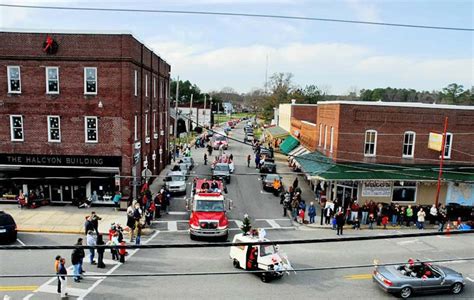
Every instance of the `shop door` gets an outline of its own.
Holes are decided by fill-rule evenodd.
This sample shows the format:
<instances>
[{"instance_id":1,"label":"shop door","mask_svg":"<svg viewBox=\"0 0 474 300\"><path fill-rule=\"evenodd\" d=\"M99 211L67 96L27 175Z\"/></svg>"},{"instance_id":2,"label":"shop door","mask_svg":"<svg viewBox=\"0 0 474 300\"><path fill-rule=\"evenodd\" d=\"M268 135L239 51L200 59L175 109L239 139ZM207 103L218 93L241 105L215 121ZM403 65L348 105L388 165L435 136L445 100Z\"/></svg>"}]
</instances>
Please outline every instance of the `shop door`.
<instances>
[{"instance_id":1,"label":"shop door","mask_svg":"<svg viewBox=\"0 0 474 300\"><path fill-rule=\"evenodd\" d=\"M65 185L60 187L62 187L62 192L63 198L62 196L62 201L67 202L72 202L72 187L73 186Z\"/></svg>"},{"instance_id":2,"label":"shop door","mask_svg":"<svg viewBox=\"0 0 474 300\"><path fill-rule=\"evenodd\" d=\"M53 185L55 184L51 185L51 201L56 202L61 202L62 200L62 190L60 185Z\"/></svg>"}]
</instances>

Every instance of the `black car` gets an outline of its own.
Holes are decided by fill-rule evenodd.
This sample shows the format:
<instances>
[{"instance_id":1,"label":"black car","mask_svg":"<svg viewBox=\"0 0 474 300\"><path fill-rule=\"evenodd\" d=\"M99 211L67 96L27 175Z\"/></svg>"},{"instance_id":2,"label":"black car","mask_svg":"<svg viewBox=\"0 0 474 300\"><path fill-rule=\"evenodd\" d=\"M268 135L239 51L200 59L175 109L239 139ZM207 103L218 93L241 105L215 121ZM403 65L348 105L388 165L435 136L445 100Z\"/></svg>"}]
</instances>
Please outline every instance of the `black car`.
<instances>
[{"instance_id":1,"label":"black car","mask_svg":"<svg viewBox=\"0 0 474 300\"><path fill-rule=\"evenodd\" d=\"M273 187L273 182L275 178L279 180L280 180L280 190L281 190L283 186L282 183L282 178L280 175L276 174L267 174L262 176L262 187L264 191L275 192L276 192Z\"/></svg>"},{"instance_id":2,"label":"black car","mask_svg":"<svg viewBox=\"0 0 474 300\"><path fill-rule=\"evenodd\" d=\"M276 173L276 164L274 162L270 161L264 161L264 162L260 168L260 173Z\"/></svg>"},{"instance_id":3,"label":"black car","mask_svg":"<svg viewBox=\"0 0 474 300\"><path fill-rule=\"evenodd\" d=\"M273 158L273 152L266 148L261 148L260 151L260 155L262 155L263 157L263 155L268 158Z\"/></svg>"},{"instance_id":4,"label":"black car","mask_svg":"<svg viewBox=\"0 0 474 300\"><path fill-rule=\"evenodd\" d=\"M12 242L16 241L17 237L17 229L16 224L13 218L10 214L0 211L0 242L3 243L8 242Z\"/></svg>"}]
</instances>

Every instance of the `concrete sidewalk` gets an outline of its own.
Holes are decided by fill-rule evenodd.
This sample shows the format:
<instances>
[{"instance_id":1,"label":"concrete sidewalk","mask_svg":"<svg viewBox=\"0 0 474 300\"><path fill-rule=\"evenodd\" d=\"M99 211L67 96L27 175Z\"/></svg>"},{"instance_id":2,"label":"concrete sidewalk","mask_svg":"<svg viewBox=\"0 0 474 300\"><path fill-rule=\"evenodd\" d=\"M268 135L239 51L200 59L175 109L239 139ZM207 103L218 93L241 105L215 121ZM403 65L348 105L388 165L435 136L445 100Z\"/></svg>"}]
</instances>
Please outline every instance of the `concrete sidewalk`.
<instances>
[{"instance_id":1,"label":"concrete sidewalk","mask_svg":"<svg viewBox=\"0 0 474 300\"><path fill-rule=\"evenodd\" d=\"M83 209L79 209L74 206L44 206L33 209L20 209L17 205L3 204L0 209L12 215L17 225L19 232L33 232L56 233L84 234L84 229L85 217L89 215L93 210L102 219L99 223L99 232L107 234L111 223L118 223L125 227L126 221L126 213L121 211L117 211L113 208L109 207L96 207Z\"/></svg>"}]
</instances>

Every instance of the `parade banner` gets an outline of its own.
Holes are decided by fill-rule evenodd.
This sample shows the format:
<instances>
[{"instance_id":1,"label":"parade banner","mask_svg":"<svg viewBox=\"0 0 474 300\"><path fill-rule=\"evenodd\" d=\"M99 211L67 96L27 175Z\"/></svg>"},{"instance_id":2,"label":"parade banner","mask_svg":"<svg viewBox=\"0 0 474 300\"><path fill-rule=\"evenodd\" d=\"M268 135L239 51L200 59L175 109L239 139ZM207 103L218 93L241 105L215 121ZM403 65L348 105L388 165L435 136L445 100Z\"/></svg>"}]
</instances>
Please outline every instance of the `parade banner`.
<instances>
[{"instance_id":1,"label":"parade banner","mask_svg":"<svg viewBox=\"0 0 474 300\"><path fill-rule=\"evenodd\" d=\"M433 150L440 151L441 151L442 145L443 135L441 134L430 132L429 137L428 148Z\"/></svg>"},{"instance_id":2,"label":"parade banner","mask_svg":"<svg viewBox=\"0 0 474 300\"><path fill-rule=\"evenodd\" d=\"M362 185L362 196L365 197L391 197L392 188L390 182L382 181L370 181L368 182L364 182Z\"/></svg>"}]
</instances>

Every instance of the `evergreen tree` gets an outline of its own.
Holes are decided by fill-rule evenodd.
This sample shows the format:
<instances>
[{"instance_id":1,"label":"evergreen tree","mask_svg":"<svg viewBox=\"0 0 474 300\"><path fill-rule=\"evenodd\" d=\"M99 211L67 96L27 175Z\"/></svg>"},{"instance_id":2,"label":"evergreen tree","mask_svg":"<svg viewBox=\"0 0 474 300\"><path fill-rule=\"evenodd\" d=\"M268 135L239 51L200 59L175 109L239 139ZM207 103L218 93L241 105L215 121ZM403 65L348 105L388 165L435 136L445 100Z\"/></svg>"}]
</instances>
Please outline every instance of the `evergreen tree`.
<instances>
[{"instance_id":1,"label":"evergreen tree","mask_svg":"<svg viewBox=\"0 0 474 300\"><path fill-rule=\"evenodd\" d=\"M250 221L250 219L246 213L244 216L243 222L243 226L242 224L241 229L243 231L244 235L248 235L252 227Z\"/></svg>"}]
</instances>

